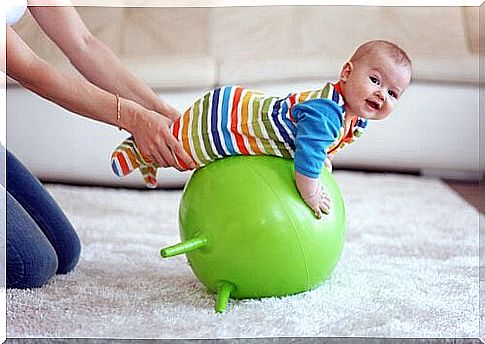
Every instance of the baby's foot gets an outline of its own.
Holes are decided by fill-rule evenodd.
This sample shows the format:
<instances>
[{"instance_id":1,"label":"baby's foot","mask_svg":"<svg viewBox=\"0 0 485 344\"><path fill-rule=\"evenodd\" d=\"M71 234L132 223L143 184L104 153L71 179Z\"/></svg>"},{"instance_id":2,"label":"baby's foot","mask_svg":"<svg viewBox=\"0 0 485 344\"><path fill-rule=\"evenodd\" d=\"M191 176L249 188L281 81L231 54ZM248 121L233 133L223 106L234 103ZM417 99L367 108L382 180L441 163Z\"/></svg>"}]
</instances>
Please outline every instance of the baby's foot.
<instances>
[{"instance_id":1,"label":"baby's foot","mask_svg":"<svg viewBox=\"0 0 485 344\"><path fill-rule=\"evenodd\" d=\"M111 166L113 171L117 176L121 177L125 176L129 174L133 171L140 167L142 159L140 159L139 155L132 137L125 139L114 151L111 156Z\"/></svg>"},{"instance_id":2,"label":"baby's foot","mask_svg":"<svg viewBox=\"0 0 485 344\"><path fill-rule=\"evenodd\" d=\"M157 173L157 166L154 164L140 153L136 146L133 138L129 137L120 145L116 148L111 157L111 166L113 171L117 176L122 177L127 175L137 169L139 169L144 179L146 186L150 188L155 188L157 185L156 177Z\"/></svg>"}]
</instances>

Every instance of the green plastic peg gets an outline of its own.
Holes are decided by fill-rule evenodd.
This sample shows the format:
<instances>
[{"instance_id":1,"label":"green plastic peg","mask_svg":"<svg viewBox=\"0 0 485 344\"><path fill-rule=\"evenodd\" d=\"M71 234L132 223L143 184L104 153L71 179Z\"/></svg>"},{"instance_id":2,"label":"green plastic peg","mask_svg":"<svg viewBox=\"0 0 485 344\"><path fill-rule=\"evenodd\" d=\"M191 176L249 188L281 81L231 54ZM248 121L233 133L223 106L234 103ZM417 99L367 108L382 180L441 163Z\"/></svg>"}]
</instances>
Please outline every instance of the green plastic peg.
<instances>
[{"instance_id":1,"label":"green plastic peg","mask_svg":"<svg viewBox=\"0 0 485 344\"><path fill-rule=\"evenodd\" d=\"M235 287L232 283L223 281L221 281L217 293L217 297L216 301L215 310L217 313L221 313L225 311L227 307L231 293L234 291Z\"/></svg>"},{"instance_id":2,"label":"green plastic peg","mask_svg":"<svg viewBox=\"0 0 485 344\"><path fill-rule=\"evenodd\" d=\"M207 244L207 239L203 238L196 237L196 238L191 239L181 243L165 248L160 251L161 256L165 258L170 257L184 253L187 253L199 249L203 247Z\"/></svg>"}]
</instances>

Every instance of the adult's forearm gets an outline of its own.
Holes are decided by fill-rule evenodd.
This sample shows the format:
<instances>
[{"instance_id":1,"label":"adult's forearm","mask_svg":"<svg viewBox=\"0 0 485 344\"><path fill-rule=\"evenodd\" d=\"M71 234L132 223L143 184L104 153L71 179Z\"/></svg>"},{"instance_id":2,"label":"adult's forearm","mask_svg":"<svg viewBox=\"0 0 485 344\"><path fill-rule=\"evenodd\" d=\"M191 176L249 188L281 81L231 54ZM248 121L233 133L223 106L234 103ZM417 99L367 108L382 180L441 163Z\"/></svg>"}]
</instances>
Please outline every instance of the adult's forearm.
<instances>
[{"instance_id":1,"label":"adult's forearm","mask_svg":"<svg viewBox=\"0 0 485 344\"><path fill-rule=\"evenodd\" d=\"M110 48L93 36L90 36L78 50L76 54L71 54L70 59L71 63L91 82L99 87L112 93L118 93L123 97L134 101L148 109L167 115L171 111L167 111L167 104L154 93L153 90L146 85L129 72Z\"/></svg>"},{"instance_id":2,"label":"adult's forearm","mask_svg":"<svg viewBox=\"0 0 485 344\"><path fill-rule=\"evenodd\" d=\"M121 122L118 124L116 97L112 94L94 85L82 78L76 75L60 71L42 60L31 67L28 76L17 80L21 85L31 90L42 97L51 101L74 113L81 115L88 118L116 126L119 125L130 131L131 121L136 115L139 105L123 98Z\"/></svg>"},{"instance_id":3,"label":"adult's forearm","mask_svg":"<svg viewBox=\"0 0 485 344\"><path fill-rule=\"evenodd\" d=\"M136 102L147 109L155 111L164 115L172 120L178 116L178 111L172 107L155 94L150 88L131 74L109 47L92 35L76 11L74 7L62 5L63 0L51 0L60 6L48 7L38 6L28 7L31 13L44 31L63 52L86 79L95 85L113 94L117 93L124 98ZM34 0L29 0L29 4L33 4Z\"/></svg>"}]
</instances>

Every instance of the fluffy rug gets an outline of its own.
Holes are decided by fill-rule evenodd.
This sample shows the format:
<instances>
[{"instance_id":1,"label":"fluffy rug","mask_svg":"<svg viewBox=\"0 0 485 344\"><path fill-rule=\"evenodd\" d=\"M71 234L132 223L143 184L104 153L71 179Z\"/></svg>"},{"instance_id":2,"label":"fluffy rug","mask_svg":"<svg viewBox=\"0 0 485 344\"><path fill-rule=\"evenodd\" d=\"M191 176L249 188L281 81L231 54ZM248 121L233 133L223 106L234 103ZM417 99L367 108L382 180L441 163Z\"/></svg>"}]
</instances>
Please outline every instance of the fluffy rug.
<instances>
[{"instance_id":1,"label":"fluffy rug","mask_svg":"<svg viewBox=\"0 0 485 344\"><path fill-rule=\"evenodd\" d=\"M479 284L478 263L479 213L438 180L402 175L370 174L336 171L335 175L345 199L348 216L347 239L342 256L331 278L315 290L283 298L231 301L226 313L214 314L214 298L193 275L183 255L163 261L159 256L159 248L178 242L177 213L181 191L147 191L59 185L48 185L48 189L59 202L79 232L83 245L80 263L71 274L53 277L44 288L32 290L7 290L7 337L98 337L121 338L192 338L312 336L433 337L478 337L479 319Z\"/></svg>"}]
</instances>

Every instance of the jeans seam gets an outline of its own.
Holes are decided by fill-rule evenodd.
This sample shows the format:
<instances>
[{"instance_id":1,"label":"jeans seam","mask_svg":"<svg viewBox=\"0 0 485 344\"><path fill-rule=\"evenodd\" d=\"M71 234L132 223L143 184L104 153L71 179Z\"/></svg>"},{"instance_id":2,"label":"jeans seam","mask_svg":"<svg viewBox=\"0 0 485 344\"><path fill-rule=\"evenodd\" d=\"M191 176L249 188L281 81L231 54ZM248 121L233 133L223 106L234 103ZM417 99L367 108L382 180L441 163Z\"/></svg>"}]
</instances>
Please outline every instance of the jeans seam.
<instances>
[{"instance_id":1,"label":"jeans seam","mask_svg":"<svg viewBox=\"0 0 485 344\"><path fill-rule=\"evenodd\" d=\"M22 260L18 250L11 244L7 243L7 244L14 252L16 257L20 263L21 271L17 273L17 269L15 269L16 273L15 272L14 276L17 277L16 282L24 278L25 274L25 265L23 260Z\"/></svg>"}]
</instances>

